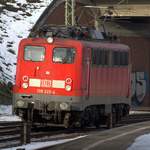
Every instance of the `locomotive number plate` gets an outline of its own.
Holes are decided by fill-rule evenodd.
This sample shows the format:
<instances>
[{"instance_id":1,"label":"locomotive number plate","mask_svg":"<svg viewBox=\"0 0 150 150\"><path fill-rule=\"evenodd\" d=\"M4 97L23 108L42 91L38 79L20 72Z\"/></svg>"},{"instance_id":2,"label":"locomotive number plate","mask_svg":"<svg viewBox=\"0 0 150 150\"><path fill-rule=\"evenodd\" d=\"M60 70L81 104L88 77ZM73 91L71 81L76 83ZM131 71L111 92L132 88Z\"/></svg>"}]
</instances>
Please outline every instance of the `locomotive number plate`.
<instances>
[{"instance_id":1,"label":"locomotive number plate","mask_svg":"<svg viewBox=\"0 0 150 150\"><path fill-rule=\"evenodd\" d=\"M57 88L64 89L65 87L65 80L53 80L39 79L29 79L29 86L32 87L37 87L41 88L39 87L44 88Z\"/></svg>"},{"instance_id":2,"label":"locomotive number plate","mask_svg":"<svg viewBox=\"0 0 150 150\"><path fill-rule=\"evenodd\" d=\"M55 95L55 90L42 89L37 89L37 93L42 94L48 94Z\"/></svg>"}]
</instances>

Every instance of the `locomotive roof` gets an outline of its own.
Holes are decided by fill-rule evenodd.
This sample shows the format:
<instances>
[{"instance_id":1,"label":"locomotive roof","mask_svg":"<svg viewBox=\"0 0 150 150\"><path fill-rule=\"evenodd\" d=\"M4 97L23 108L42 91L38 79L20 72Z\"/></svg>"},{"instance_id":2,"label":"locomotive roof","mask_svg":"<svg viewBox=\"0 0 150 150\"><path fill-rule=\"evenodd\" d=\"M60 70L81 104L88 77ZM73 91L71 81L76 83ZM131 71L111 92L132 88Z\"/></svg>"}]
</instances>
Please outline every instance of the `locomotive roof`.
<instances>
[{"instance_id":1,"label":"locomotive roof","mask_svg":"<svg viewBox=\"0 0 150 150\"><path fill-rule=\"evenodd\" d=\"M79 45L83 47L95 48L99 48L100 47L105 49L109 49L124 50L126 51L130 49L129 48L127 45L121 43L109 41L104 40L96 41L91 41L77 40L73 39L59 38L54 38L54 42L51 44L56 44L64 46L66 45L71 46L78 45L79 47ZM31 44L31 43L38 44L46 44L48 43L46 38L27 38L22 40L22 43Z\"/></svg>"},{"instance_id":2,"label":"locomotive roof","mask_svg":"<svg viewBox=\"0 0 150 150\"><path fill-rule=\"evenodd\" d=\"M93 48L91 47L97 48L102 47L100 48L108 49L123 50L127 51L128 49L129 51L129 47L127 45L120 43L109 41L80 41L84 44L82 45L87 45L85 46L89 47Z\"/></svg>"}]
</instances>

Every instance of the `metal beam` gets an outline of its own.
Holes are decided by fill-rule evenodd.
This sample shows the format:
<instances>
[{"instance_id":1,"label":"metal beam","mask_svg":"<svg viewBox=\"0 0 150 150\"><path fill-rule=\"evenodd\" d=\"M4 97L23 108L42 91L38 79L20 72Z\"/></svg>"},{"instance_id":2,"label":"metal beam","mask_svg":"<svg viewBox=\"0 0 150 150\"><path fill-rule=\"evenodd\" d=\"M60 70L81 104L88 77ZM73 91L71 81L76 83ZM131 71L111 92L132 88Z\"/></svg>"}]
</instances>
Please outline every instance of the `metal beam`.
<instances>
[{"instance_id":1,"label":"metal beam","mask_svg":"<svg viewBox=\"0 0 150 150\"><path fill-rule=\"evenodd\" d=\"M100 9L101 11L102 16L106 16L104 15L110 16L108 15L113 16L119 16L117 17L121 16L119 17L124 16L132 16L136 17L141 16L150 16L150 4L144 5L131 4L128 4L124 5L107 5L91 6L84 6L86 7L96 9Z\"/></svg>"}]
</instances>

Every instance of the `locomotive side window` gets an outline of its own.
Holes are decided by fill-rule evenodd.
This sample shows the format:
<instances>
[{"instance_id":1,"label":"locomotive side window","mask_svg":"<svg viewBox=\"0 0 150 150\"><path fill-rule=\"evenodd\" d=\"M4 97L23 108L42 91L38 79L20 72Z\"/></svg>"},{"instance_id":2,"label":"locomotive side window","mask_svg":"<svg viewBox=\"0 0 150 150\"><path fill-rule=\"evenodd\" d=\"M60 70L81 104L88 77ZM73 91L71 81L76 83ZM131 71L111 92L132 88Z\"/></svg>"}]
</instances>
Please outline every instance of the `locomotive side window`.
<instances>
[{"instance_id":1,"label":"locomotive side window","mask_svg":"<svg viewBox=\"0 0 150 150\"><path fill-rule=\"evenodd\" d=\"M96 49L92 49L92 64L95 65L97 64L97 60L96 57L97 59L96 53Z\"/></svg>"},{"instance_id":2,"label":"locomotive side window","mask_svg":"<svg viewBox=\"0 0 150 150\"><path fill-rule=\"evenodd\" d=\"M94 49L92 51L92 63L93 65L97 65L100 66L98 65L104 66L108 66L109 62L109 51L106 50Z\"/></svg>"},{"instance_id":3,"label":"locomotive side window","mask_svg":"<svg viewBox=\"0 0 150 150\"><path fill-rule=\"evenodd\" d=\"M121 59L120 64L122 66L127 66L128 64L128 53L126 52L121 52L121 57L120 61Z\"/></svg>"},{"instance_id":4,"label":"locomotive side window","mask_svg":"<svg viewBox=\"0 0 150 150\"><path fill-rule=\"evenodd\" d=\"M110 51L106 50L104 51L103 52L103 60L102 65L104 65L108 66L109 64L109 52Z\"/></svg>"},{"instance_id":5,"label":"locomotive side window","mask_svg":"<svg viewBox=\"0 0 150 150\"><path fill-rule=\"evenodd\" d=\"M122 52L117 51L113 52L113 59L112 57L113 62L113 66L127 66L128 64L128 52Z\"/></svg>"},{"instance_id":6,"label":"locomotive side window","mask_svg":"<svg viewBox=\"0 0 150 150\"><path fill-rule=\"evenodd\" d=\"M26 46L24 50L24 60L29 61L41 61L39 62L44 61L45 55L45 48L44 47L36 46Z\"/></svg>"},{"instance_id":7,"label":"locomotive side window","mask_svg":"<svg viewBox=\"0 0 150 150\"><path fill-rule=\"evenodd\" d=\"M70 64L74 62L75 56L75 49L71 48L54 48L53 53L53 62L56 63L63 63L64 64L65 63Z\"/></svg>"},{"instance_id":8,"label":"locomotive side window","mask_svg":"<svg viewBox=\"0 0 150 150\"><path fill-rule=\"evenodd\" d=\"M120 64L120 52L116 51L114 52L113 53L113 66L119 66Z\"/></svg>"}]
</instances>

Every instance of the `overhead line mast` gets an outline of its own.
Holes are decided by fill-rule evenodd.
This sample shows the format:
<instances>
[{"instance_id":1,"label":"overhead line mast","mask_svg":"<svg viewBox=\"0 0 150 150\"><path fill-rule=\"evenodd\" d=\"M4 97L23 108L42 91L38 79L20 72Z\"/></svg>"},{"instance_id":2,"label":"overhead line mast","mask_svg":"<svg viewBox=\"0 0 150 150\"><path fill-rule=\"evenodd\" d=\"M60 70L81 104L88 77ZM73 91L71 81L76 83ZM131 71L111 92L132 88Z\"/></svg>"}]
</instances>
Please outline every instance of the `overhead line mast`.
<instances>
[{"instance_id":1,"label":"overhead line mast","mask_svg":"<svg viewBox=\"0 0 150 150\"><path fill-rule=\"evenodd\" d=\"M65 25L68 26L75 26L76 24L76 19L75 12L76 2L75 1L77 0L65 0ZM97 14L93 14L94 16L93 15L95 22L95 28L98 29L99 29L99 20Z\"/></svg>"},{"instance_id":2,"label":"overhead line mast","mask_svg":"<svg viewBox=\"0 0 150 150\"><path fill-rule=\"evenodd\" d=\"M74 26L75 24L75 0L65 0L65 25L68 26Z\"/></svg>"}]
</instances>

